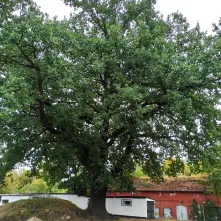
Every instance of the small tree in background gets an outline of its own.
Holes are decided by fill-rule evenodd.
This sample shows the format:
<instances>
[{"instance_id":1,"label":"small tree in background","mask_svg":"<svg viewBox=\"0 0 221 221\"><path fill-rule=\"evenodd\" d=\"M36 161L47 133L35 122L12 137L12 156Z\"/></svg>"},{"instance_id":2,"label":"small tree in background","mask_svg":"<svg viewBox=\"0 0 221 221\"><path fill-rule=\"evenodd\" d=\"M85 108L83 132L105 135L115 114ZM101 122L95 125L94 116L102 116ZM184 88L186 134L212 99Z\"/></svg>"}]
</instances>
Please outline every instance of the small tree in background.
<instances>
[{"instance_id":1,"label":"small tree in background","mask_svg":"<svg viewBox=\"0 0 221 221\"><path fill-rule=\"evenodd\" d=\"M137 177L141 177L145 176L145 172L144 174L142 167L138 165L137 164L135 171L131 173L132 176Z\"/></svg>"},{"instance_id":2,"label":"small tree in background","mask_svg":"<svg viewBox=\"0 0 221 221\"><path fill-rule=\"evenodd\" d=\"M219 196L220 198L221 196L221 145L214 145L211 149L204 152L204 157L202 163L202 170L208 174L208 179L201 181L205 185L207 186L207 191L208 191L216 197L218 203Z\"/></svg>"},{"instance_id":3,"label":"small tree in background","mask_svg":"<svg viewBox=\"0 0 221 221\"><path fill-rule=\"evenodd\" d=\"M8 172L5 177L4 182L0 187L0 193L8 194L19 193L51 193L49 192L58 193L62 193L67 192L63 189L59 189L57 184L52 185L48 185L44 180L38 177L32 176L31 176L29 171L23 170L13 170L15 171Z\"/></svg>"},{"instance_id":4,"label":"small tree in background","mask_svg":"<svg viewBox=\"0 0 221 221\"><path fill-rule=\"evenodd\" d=\"M190 215L191 213L191 218L195 221L219 221L221 218L221 211L217 206L215 202L208 200L199 207L199 206L196 200L194 199L191 206L191 210Z\"/></svg>"},{"instance_id":5,"label":"small tree in background","mask_svg":"<svg viewBox=\"0 0 221 221\"><path fill-rule=\"evenodd\" d=\"M191 207L190 216L192 219L196 221L198 218L199 220L200 215L200 211L197 201L194 199L193 199Z\"/></svg>"}]
</instances>

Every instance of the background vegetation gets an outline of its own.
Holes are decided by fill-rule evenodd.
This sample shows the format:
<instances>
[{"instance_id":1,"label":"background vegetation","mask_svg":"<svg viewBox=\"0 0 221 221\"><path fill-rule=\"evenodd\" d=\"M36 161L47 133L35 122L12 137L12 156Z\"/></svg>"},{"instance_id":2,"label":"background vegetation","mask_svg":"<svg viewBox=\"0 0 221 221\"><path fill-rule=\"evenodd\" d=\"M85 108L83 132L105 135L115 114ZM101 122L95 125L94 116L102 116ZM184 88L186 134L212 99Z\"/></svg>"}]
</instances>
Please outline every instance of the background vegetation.
<instances>
[{"instance_id":1,"label":"background vegetation","mask_svg":"<svg viewBox=\"0 0 221 221\"><path fill-rule=\"evenodd\" d=\"M24 193L64 193L67 191L66 190L58 188L58 184L50 185L46 183L43 179L38 177L32 176L31 175L29 171L20 169L22 170L15 170L7 173L3 183L0 187L0 193L3 194Z\"/></svg>"}]
</instances>

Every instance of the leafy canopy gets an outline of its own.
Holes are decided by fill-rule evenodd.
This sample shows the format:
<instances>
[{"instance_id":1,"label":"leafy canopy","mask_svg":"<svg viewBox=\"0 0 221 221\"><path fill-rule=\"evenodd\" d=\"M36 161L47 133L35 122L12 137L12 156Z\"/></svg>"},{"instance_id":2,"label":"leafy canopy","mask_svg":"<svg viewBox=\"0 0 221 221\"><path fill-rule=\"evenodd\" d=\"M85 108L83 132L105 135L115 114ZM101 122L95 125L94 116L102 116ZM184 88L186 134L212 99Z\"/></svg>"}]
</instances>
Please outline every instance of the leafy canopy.
<instances>
[{"instance_id":1,"label":"leafy canopy","mask_svg":"<svg viewBox=\"0 0 221 221\"><path fill-rule=\"evenodd\" d=\"M138 163L150 177L157 179L163 175L163 162L167 159L175 159L171 174L181 170L183 157L188 158L190 163L195 164L200 160L204 151L220 139L220 110L216 107L220 102L220 66L218 61L220 56L217 36L210 36L200 31L200 27L191 28L184 17L177 13L171 14L165 22L154 9L154 1L148 0L66 1L65 3L75 7L76 11L69 20L65 19L61 21L50 19L40 11L31 0L26 3L22 1L19 13L11 13L9 18L5 17L0 30L0 53L1 83L0 90L1 102L0 139L3 144L1 150L1 175L15 167L18 163L29 164L33 171L43 170L49 181L53 182L62 180L65 187L80 191L85 188L100 189L109 186L114 186L120 189L128 189L132 187L128 179Z\"/></svg>"}]
</instances>

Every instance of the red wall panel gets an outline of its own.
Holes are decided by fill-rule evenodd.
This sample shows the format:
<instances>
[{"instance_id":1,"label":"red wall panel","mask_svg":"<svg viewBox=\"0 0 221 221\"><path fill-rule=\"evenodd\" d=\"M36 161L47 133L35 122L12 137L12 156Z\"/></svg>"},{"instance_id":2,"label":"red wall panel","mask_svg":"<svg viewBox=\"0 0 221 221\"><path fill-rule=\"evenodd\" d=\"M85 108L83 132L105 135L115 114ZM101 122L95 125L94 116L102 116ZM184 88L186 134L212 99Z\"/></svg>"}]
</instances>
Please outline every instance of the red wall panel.
<instances>
[{"instance_id":1,"label":"red wall panel","mask_svg":"<svg viewBox=\"0 0 221 221\"><path fill-rule=\"evenodd\" d=\"M170 208L172 217L176 219L176 207L180 205L184 206L187 208L188 216L189 217L191 209L192 200L195 199L200 205L208 199L213 200L211 201L216 201L216 198L211 195L212 194L207 194L203 192L188 192L182 191L184 192L180 192L152 191L138 191L133 193L125 192L110 192L106 195L108 196L115 197L145 197L153 199L155 202L155 207L159 208L160 212L160 217L163 218L164 216L164 208ZM219 199L218 204L221 208L221 199Z\"/></svg>"}]
</instances>

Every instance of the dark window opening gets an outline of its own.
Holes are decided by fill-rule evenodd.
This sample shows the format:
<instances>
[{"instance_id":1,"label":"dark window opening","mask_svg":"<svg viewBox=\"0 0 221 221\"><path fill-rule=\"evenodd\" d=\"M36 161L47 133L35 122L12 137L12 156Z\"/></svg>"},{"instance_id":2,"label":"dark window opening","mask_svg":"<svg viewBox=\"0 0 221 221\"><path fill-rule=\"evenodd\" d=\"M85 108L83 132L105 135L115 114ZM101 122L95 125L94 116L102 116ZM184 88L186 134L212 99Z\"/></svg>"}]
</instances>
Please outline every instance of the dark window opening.
<instances>
[{"instance_id":1,"label":"dark window opening","mask_svg":"<svg viewBox=\"0 0 221 221\"><path fill-rule=\"evenodd\" d=\"M4 199L3 201L2 199L2 204L6 204L10 202L9 201L8 199Z\"/></svg>"},{"instance_id":2,"label":"dark window opening","mask_svg":"<svg viewBox=\"0 0 221 221\"><path fill-rule=\"evenodd\" d=\"M132 200L122 199L121 202L121 206L132 206Z\"/></svg>"}]
</instances>

